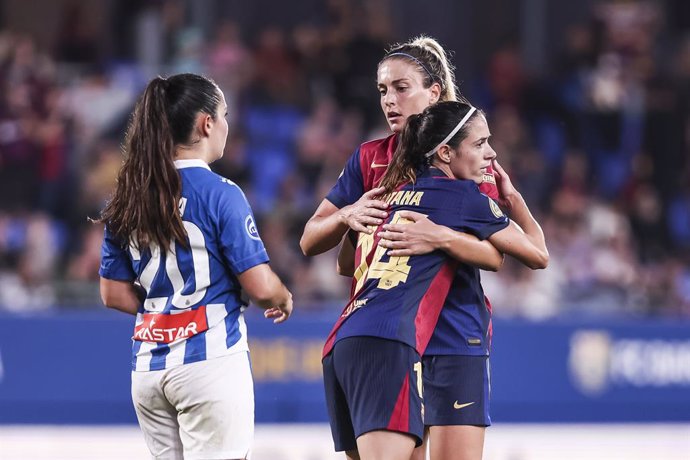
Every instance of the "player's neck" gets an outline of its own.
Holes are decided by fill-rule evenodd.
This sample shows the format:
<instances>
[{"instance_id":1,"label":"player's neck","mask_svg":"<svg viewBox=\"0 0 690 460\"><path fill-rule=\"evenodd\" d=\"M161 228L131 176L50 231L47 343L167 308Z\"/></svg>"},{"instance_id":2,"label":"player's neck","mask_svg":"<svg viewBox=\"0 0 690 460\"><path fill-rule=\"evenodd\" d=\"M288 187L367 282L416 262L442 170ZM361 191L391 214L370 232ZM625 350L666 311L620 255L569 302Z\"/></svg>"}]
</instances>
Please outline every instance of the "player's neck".
<instances>
[{"instance_id":1,"label":"player's neck","mask_svg":"<svg viewBox=\"0 0 690 460\"><path fill-rule=\"evenodd\" d=\"M196 159L201 160L209 164L211 161L209 152L205 149L198 145L191 148L183 146L177 146L175 150L175 160L189 160Z\"/></svg>"},{"instance_id":2,"label":"player's neck","mask_svg":"<svg viewBox=\"0 0 690 460\"><path fill-rule=\"evenodd\" d=\"M442 163L435 161L431 166L443 172L446 176L450 178L454 178L454 176L450 167L448 164Z\"/></svg>"}]
</instances>

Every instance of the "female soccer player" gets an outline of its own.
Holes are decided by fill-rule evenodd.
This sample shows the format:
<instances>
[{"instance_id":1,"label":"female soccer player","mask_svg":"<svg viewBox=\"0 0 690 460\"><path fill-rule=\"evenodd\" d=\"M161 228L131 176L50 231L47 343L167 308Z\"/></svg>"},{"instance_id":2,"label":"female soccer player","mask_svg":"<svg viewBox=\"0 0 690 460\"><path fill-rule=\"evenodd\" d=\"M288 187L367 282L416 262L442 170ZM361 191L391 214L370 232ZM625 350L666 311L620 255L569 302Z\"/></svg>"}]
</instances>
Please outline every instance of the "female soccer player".
<instances>
[{"instance_id":1,"label":"female soccer player","mask_svg":"<svg viewBox=\"0 0 690 460\"><path fill-rule=\"evenodd\" d=\"M422 438L422 365L420 357L427 347L454 277L460 272L465 272L465 308L478 310L486 308L477 268L456 262L440 251L409 257L389 256L379 244L379 234L375 233L359 233L358 243L359 264L356 270L354 294L327 340L324 352L324 378L332 431L337 450L345 450L348 458L408 459ZM428 216L434 222L487 239L502 252L512 255L531 267L545 267L549 260L543 233L509 178L497 163L501 200L517 223L510 222L495 202L477 188L496 155L488 142L490 135L484 115L466 103L444 102L427 108L419 115L410 115L391 163L382 181L390 213L385 221L405 225L404 211L414 210ZM478 380L486 385L484 369L453 361L454 366L464 365L466 383ZM485 414L487 409L485 400L475 402Z\"/></svg>"},{"instance_id":2,"label":"female soccer player","mask_svg":"<svg viewBox=\"0 0 690 460\"><path fill-rule=\"evenodd\" d=\"M379 225L387 215L387 203L375 198L384 191L378 186L397 144L398 134L402 129L408 116L420 112L429 105L439 101L457 100L453 71L440 44L431 38L422 36L400 45L393 46L380 62L377 75L377 86L381 96L381 107L393 134L385 138L362 144L351 157L336 184L306 225L300 244L305 255L316 255L337 246L347 231L371 233L368 225ZM503 256L487 241L480 241L472 235L437 226L431 241L428 234L423 235L434 246L424 245L425 250L441 249L457 260L485 269L497 270L503 262ZM472 427L458 426L463 444L468 447L462 451L476 451L476 446L483 447L483 430L480 434ZM347 253L351 247L346 240L339 262L339 272L350 275L354 272L353 256ZM487 301L487 309L473 316L481 315L481 323L471 316L473 330L489 329L490 307ZM480 190L496 199L497 193L493 176L488 169ZM452 283L450 297L462 297L465 286L461 280ZM488 350L488 337L482 337L480 346L471 348L482 352ZM411 218L420 221L409 227L427 226L429 221L413 214ZM446 309L439 320L439 331L448 323ZM423 447L416 450L415 458L420 460L425 457ZM464 337L459 333L453 338L457 342L464 342L470 337Z\"/></svg>"},{"instance_id":3,"label":"female soccer player","mask_svg":"<svg viewBox=\"0 0 690 460\"><path fill-rule=\"evenodd\" d=\"M243 311L247 304L240 298L242 289L276 322L286 321L292 310L292 296L268 265L268 257L255 225L253 215L244 195L236 184L210 171L208 164L222 157L228 132L227 107L222 91L211 80L194 74L181 74L166 78L156 78L149 83L132 114L125 145L125 156L113 198L103 210L100 220L106 224L100 271L102 300L107 306L136 315L133 340L132 395L136 413L148 447L154 458L200 458L245 459L250 451L254 426L254 399Z\"/></svg>"},{"instance_id":4,"label":"female soccer player","mask_svg":"<svg viewBox=\"0 0 690 460\"><path fill-rule=\"evenodd\" d=\"M348 230L371 232L367 225L378 225L387 216L386 203L375 198L384 191L378 186L397 144L398 134L409 115L421 112L428 104L456 99L453 73L442 47L432 38L420 37L404 44L395 46L384 56L379 65L377 86L381 95L381 107L394 134L387 138L365 143L353 154L336 184L306 225L301 243L304 254L315 255L334 247ZM448 398L457 396L459 407L480 395L488 402L488 388L484 383L489 377L488 357L491 337L491 308L487 298L485 308L468 310L462 303L466 295L466 274L460 269L452 285L427 352L430 356L424 362L445 372L424 372L426 416L425 423L431 430L431 437L439 440L431 447L432 459L452 456L461 460L482 458L485 427L491 423L488 414L479 416L464 408L455 409L455 399L451 403L455 412L442 419L435 419L435 404L445 405ZM470 235L433 223L418 213L410 212L406 215L415 224L399 227L390 223L382 236L395 241L382 240L381 244L394 248L394 255L424 254L439 249L458 260L485 269L496 270L502 265L503 257L488 241L480 241ZM447 384L449 377L456 381L464 372L464 367L455 367L452 363L458 355L480 356L485 374L483 379L463 383L461 394ZM494 198L498 198L493 171L488 167L480 191ZM339 271L344 274L353 274L353 256L342 250L339 259ZM414 460L425 459L425 447L415 450ZM481 406L478 402L471 405L474 409ZM350 248L346 240L343 248Z\"/></svg>"}]
</instances>

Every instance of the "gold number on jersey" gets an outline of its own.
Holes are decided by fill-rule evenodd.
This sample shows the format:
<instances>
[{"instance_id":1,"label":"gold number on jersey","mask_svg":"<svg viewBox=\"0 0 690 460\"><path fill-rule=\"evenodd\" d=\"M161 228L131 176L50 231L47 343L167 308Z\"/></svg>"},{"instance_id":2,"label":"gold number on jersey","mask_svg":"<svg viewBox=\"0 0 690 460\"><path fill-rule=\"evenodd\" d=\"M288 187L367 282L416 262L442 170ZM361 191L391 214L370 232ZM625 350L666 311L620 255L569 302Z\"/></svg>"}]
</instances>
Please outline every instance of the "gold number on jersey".
<instances>
[{"instance_id":1,"label":"gold number on jersey","mask_svg":"<svg viewBox=\"0 0 690 460\"><path fill-rule=\"evenodd\" d=\"M411 268L408 264L409 256L397 256L389 257L387 262L382 260L386 254L387 249L380 246L377 247L370 266L367 264L367 256L373 248L374 240L374 234L368 235L360 232L357 245L360 250L360 264L355 271L354 276L356 282L355 292L359 291L361 287L367 279L380 279L377 288L387 290L393 288L406 281L408 277ZM405 224L413 221L403 218L396 212L393 217L390 223L395 224Z\"/></svg>"}]
</instances>

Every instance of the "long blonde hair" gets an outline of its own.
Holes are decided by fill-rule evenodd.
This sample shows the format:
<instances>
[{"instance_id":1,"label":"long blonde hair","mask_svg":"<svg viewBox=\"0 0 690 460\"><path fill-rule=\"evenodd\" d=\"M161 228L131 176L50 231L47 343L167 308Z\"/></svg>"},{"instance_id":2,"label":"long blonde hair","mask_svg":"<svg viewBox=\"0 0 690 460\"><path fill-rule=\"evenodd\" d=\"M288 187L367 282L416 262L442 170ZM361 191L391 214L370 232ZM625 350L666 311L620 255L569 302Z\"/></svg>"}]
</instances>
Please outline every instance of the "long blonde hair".
<instances>
[{"instance_id":1,"label":"long blonde hair","mask_svg":"<svg viewBox=\"0 0 690 460\"><path fill-rule=\"evenodd\" d=\"M437 40L425 35L420 35L402 44L398 43L392 45L380 62L379 66L388 59L404 59L417 66L424 78L423 82L426 89L434 83L438 83L441 88L439 101L453 101L468 102L457 90L455 81L454 66L450 63L446 51Z\"/></svg>"}]
</instances>

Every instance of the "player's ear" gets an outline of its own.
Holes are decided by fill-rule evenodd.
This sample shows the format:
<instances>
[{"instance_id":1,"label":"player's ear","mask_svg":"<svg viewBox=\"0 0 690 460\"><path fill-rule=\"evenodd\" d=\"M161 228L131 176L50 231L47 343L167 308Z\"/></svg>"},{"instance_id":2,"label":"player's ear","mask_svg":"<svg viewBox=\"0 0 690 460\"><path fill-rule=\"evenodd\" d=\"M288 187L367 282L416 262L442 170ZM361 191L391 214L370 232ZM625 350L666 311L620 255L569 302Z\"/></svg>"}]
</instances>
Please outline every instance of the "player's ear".
<instances>
[{"instance_id":1,"label":"player's ear","mask_svg":"<svg viewBox=\"0 0 690 460\"><path fill-rule=\"evenodd\" d=\"M432 105L438 102L440 98L441 94L441 86L436 82L431 85L429 89L430 93L429 105Z\"/></svg>"},{"instance_id":2,"label":"player's ear","mask_svg":"<svg viewBox=\"0 0 690 460\"><path fill-rule=\"evenodd\" d=\"M438 156L441 161L447 164L449 164L451 159L451 147L445 144L439 148L438 152Z\"/></svg>"},{"instance_id":3,"label":"player's ear","mask_svg":"<svg viewBox=\"0 0 690 460\"><path fill-rule=\"evenodd\" d=\"M213 118L208 114L201 112L197 118L197 127L202 136L207 137L209 136L214 124Z\"/></svg>"}]
</instances>

